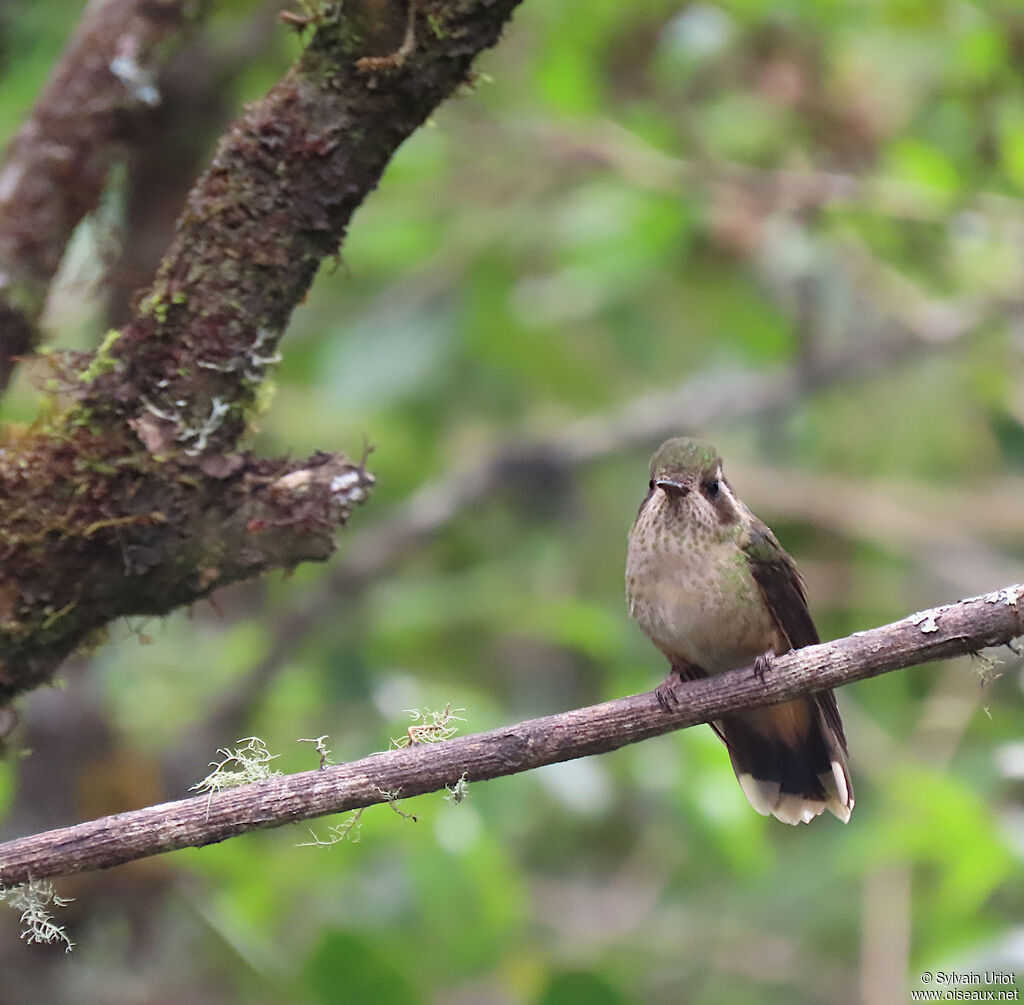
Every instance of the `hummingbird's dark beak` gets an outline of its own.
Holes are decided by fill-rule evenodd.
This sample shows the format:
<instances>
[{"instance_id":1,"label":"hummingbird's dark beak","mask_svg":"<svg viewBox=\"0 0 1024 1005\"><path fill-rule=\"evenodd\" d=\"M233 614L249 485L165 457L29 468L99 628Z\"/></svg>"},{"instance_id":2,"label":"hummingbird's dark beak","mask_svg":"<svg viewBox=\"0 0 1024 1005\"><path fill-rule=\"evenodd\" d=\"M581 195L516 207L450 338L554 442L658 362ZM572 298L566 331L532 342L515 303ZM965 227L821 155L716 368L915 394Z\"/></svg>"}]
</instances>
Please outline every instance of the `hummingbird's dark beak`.
<instances>
[{"instance_id":1,"label":"hummingbird's dark beak","mask_svg":"<svg viewBox=\"0 0 1024 1005\"><path fill-rule=\"evenodd\" d=\"M656 486L664 491L669 496L675 498L681 498L688 494L689 487L677 481L670 479L660 479L655 482Z\"/></svg>"}]
</instances>

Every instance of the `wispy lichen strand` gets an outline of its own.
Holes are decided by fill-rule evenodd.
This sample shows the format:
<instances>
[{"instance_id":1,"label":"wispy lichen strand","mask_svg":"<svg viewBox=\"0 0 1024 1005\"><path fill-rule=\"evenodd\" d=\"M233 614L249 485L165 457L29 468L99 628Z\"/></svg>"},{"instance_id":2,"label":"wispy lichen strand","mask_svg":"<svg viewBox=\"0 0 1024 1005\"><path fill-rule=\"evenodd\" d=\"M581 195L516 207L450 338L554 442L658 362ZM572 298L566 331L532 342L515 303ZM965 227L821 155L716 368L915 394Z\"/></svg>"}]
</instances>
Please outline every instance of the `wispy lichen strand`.
<instances>
[{"instance_id":1,"label":"wispy lichen strand","mask_svg":"<svg viewBox=\"0 0 1024 1005\"><path fill-rule=\"evenodd\" d=\"M65 908L75 898L65 898L58 895L51 881L33 879L10 888L0 887L0 902L6 903L8 907L20 914L20 921L25 926L20 937L30 944L34 943L49 944L63 942L67 953L75 947L63 927L55 922L51 909Z\"/></svg>"}]
</instances>

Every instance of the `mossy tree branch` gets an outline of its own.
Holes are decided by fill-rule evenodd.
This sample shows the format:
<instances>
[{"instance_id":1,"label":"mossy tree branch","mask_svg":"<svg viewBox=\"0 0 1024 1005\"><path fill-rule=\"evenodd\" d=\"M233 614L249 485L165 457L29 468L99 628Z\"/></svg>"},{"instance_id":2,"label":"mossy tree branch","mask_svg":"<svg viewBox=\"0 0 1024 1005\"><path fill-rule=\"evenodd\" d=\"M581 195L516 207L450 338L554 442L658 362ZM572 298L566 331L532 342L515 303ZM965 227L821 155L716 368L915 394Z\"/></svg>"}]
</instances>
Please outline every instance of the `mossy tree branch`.
<instances>
[{"instance_id":1,"label":"mossy tree branch","mask_svg":"<svg viewBox=\"0 0 1024 1005\"><path fill-rule=\"evenodd\" d=\"M322 4L308 29L314 32L301 58L265 98L251 105L225 135L209 167L195 186L152 286L142 294L129 324L108 337L97 354L57 370L70 404L64 415L7 442L0 454L0 703L48 678L60 661L93 631L120 615L165 613L237 578L329 554L334 532L373 482L364 465L319 455L305 462L257 460L237 450L290 313L306 294L321 260L337 253L352 214L377 183L394 150L470 75L474 56L495 42L519 0L410 0L410 5L372 0Z\"/></svg>"},{"instance_id":2,"label":"mossy tree branch","mask_svg":"<svg viewBox=\"0 0 1024 1005\"><path fill-rule=\"evenodd\" d=\"M995 592L926 611L885 626L793 652L777 659L763 681L749 668L677 686L678 708L665 712L652 692L525 722L476 735L378 753L358 761L263 781L230 790L115 815L0 844L0 885L8 887L29 880L105 868L184 847L203 846L244 833L440 790L463 781L470 784L592 754L601 753L671 731L716 719L738 709L782 702L802 693L838 686L912 665L980 651L983 647L1007 644L1024 633L1024 584L1017 584Z\"/></svg>"},{"instance_id":3,"label":"mossy tree branch","mask_svg":"<svg viewBox=\"0 0 1024 1005\"><path fill-rule=\"evenodd\" d=\"M126 419L163 426L170 435L201 427L218 406L228 409L205 445L212 451L231 449L245 426L246 411L254 403L258 380L243 361L272 357L291 311L304 297L323 258L336 254L354 211L377 184L394 151L457 88L469 81L474 56L495 42L518 0L410 0L411 6L378 0L323 4L315 32L301 58L265 98L250 105L222 139L210 165L191 192L171 246L133 318L110 348L111 369L96 378L84 403L93 412L112 409ZM407 44L410 11L413 43Z\"/></svg>"}]
</instances>

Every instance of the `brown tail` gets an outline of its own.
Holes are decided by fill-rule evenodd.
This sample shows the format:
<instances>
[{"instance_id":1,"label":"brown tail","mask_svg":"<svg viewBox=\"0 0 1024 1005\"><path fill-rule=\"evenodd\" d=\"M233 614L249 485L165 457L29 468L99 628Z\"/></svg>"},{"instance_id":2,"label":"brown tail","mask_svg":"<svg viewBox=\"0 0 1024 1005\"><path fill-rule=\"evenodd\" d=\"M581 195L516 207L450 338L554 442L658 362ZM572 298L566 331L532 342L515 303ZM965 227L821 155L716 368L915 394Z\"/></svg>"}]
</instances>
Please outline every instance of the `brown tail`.
<instances>
[{"instance_id":1,"label":"brown tail","mask_svg":"<svg viewBox=\"0 0 1024 1005\"><path fill-rule=\"evenodd\" d=\"M713 726L727 746L737 779L753 808L763 815L770 814L790 825L810 821L827 809L843 822L848 822L854 805L854 796L847 763L845 740L831 692L782 704L749 710L716 722Z\"/></svg>"}]
</instances>

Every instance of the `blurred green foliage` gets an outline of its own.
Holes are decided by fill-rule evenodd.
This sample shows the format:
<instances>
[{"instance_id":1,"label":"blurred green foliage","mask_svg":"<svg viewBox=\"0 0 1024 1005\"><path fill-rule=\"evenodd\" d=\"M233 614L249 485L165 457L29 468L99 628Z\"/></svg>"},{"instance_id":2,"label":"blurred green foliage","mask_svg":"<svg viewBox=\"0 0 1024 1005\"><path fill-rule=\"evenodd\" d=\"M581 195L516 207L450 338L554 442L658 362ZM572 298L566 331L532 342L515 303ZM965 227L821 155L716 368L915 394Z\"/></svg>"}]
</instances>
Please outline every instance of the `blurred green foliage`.
<instances>
[{"instance_id":1,"label":"blurred green foliage","mask_svg":"<svg viewBox=\"0 0 1024 1005\"><path fill-rule=\"evenodd\" d=\"M553 435L584 416L611 416L628 403L682 385L712 389L736 374L797 375L790 401L761 415L718 416L700 431L720 445L738 493L773 527L804 570L821 635L831 638L1018 578L1024 551L1024 72L1024 10L1016 3L916 0L682 3L551 0L525 3L474 84L406 143L354 223L338 262L325 267L287 334L274 399L254 442L265 453L377 447L370 460L380 486L346 532L332 565L226 592L217 602L156 624L123 626L73 684L99 706L116 750L143 765L187 758L198 781L216 750L178 751L179 740L247 677L286 626L285 613L316 600L356 539L430 481L477 464L499 445ZM153 868L141 920L113 893L99 906L105 875L78 892L74 956L52 963L2 935L4 970L23 968L26 989L75 989L66 1000L575 1005L579 1003L870 1002L873 969L901 1002L923 969L1024 971L1021 661L1004 651L1001 677L970 661L891 674L841 693L859 805L846 829L830 818L793 830L749 810L717 739L703 728L524 776L474 785L459 806L432 795L400 804L416 824L381 806L362 815L357 841L310 849L302 826L174 855ZM305 738L328 732L336 761L381 749L407 728L407 708L464 707L468 732L652 687L667 669L628 619L621 594L625 536L645 487L648 449L630 442L572 470L525 467L355 596L344 595L297 640L244 728L264 738L286 772L316 766ZM15 2L2 14L0 132L8 136L27 112L81 5ZM106 329L101 298L83 291L71 262L50 312L57 345L71 324L96 341ZM300 44L282 29L230 86L235 107L269 87ZM220 5L203 38L215 48L239 36L258 5ZM37 393L26 374L4 404L7 418L30 419ZM857 357L853 375L821 383L814 364L839 352ZM0 812L15 801L20 763L0 765ZM29 760L66 774L57 749L36 746ZM871 363L901 339L908 347L881 368Z\"/></svg>"}]
</instances>

